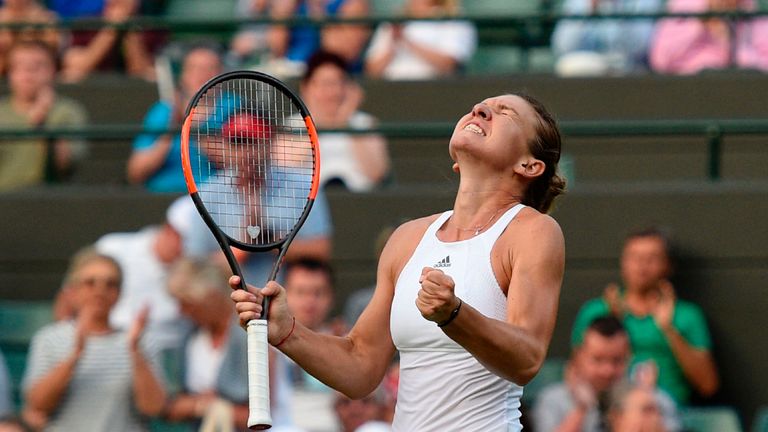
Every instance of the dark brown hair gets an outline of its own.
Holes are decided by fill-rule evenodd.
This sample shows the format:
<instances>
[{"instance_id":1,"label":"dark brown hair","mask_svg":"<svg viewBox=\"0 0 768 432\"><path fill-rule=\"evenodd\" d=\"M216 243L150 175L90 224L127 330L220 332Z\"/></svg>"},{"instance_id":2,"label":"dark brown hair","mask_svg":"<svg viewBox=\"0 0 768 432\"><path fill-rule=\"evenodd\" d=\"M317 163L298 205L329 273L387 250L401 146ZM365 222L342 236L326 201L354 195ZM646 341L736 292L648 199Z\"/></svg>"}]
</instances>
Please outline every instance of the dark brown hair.
<instances>
[{"instance_id":1,"label":"dark brown hair","mask_svg":"<svg viewBox=\"0 0 768 432\"><path fill-rule=\"evenodd\" d=\"M543 213L547 213L556 197L565 192L566 181L560 174L558 170L558 163L560 159L562 143L560 130L555 118L539 100L525 93L511 93L525 100L537 113L539 121L535 128L537 136L528 144L533 157L545 163L545 171L530 184L523 198L523 204L530 206Z\"/></svg>"},{"instance_id":2,"label":"dark brown hair","mask_svg":"<svg viewBox=\"0 0 768 432\"><path fill-rule=\"evenodd\" d=\"M351 78L348 64L343 58L336 54L328 51L318 50L307 61L306 68L301 80L304 83L308 82L312 77L319 67L328 64L334 66L343 71L347 79Z\"/></svg>"}]
</instances>

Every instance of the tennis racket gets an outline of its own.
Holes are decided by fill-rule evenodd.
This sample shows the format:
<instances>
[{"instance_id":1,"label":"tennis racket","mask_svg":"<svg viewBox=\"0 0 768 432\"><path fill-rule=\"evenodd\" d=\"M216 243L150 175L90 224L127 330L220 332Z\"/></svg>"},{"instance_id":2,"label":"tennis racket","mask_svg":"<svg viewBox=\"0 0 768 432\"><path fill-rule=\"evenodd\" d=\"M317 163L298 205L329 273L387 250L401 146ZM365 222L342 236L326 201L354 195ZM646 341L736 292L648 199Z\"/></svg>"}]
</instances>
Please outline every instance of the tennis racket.
<instances>
[{"instance_id":1,"label":"tennis racket","mask_svg":"<svg viewBox=\"0 0 768 432\"><path fill-rule=\"evenodd\" d=\"M214 77L201 88L189 102L182 127L181 152L183 169L187 187L198 211L218 242L234 274L240 276L242 290L247 286L232 247L247 252L266 252L280 249L268 279L274 280L287 249L308 215L318 191L319 177L319 158L317 132L305 104L282 82L266 74L250 71L234 71ZM256 431L271 428L269 388L267 327L269 299L264 299L262 317L247 323L249 402L248 427Z\"/></svg>"}]
</instances>

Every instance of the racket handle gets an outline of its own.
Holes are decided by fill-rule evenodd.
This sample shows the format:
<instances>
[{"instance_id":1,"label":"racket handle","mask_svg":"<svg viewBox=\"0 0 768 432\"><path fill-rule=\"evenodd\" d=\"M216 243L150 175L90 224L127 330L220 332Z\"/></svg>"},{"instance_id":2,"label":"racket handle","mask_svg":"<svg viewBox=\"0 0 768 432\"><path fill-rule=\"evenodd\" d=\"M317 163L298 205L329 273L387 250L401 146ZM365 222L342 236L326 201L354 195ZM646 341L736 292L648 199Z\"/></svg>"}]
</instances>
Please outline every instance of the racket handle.
<instances>
[{"instance_id":1,"label":"racket handle","mask_svg":"<svg viewBox=\"0 0 768 432\"><path fill-rule=\"evenodd\" d=\"M250 430L262 430L269 429L272 424L270 410L269 379L267 325L267 321L263 319L258 319L247 322L247 347L249 402L249 415L247 423Z\"/></svg>"}]
</instances>

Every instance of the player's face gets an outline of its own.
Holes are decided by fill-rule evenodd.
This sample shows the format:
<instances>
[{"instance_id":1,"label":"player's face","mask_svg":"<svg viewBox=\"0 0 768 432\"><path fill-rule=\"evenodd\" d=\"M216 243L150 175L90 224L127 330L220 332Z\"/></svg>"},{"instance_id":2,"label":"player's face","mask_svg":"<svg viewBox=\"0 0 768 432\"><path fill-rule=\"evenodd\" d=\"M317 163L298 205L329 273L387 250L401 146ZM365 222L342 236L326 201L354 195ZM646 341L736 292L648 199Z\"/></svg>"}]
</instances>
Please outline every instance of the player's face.
<instances>
[{"instance_id":1,"label":"player's face","mask_svg":"<svg viewBox=\"0 0 768 432\"><path fill-rule=\"evenodd\" d=\"M536 134L535 126L538 122L538 116L532 107L523 99L514 95L503 95L487 99L475 105L470 112L461 118L455 128L450 143L450 155L457 162L465 157L476 159L481 159L495 166L508 169L531 155L528 143L535 138Z\"/></svg>"},{"instance_id":2,"label":"player's face","mask_svg":"<svg viewBox=\"0 0 768 432\"><path fill-rule=\"evenodd\" d=\"M42 49L32 48L20 48L12 52L9 61L10 66L9 73L9 83L15 95L25 99L30 99L37 95L41 88L52 85L55 75L55 67L50 58Z\"/></svg>"},{"instance_id":3,"label":"player's face","mask_svg":"<svg viewBox=\"0 0 768 432\"><path fill-rule=\"evenodd\" d=\"M287 301L290 309L300 323L312 329L317 329L326 321L332 305L333 297L330 282L326 274L320 271L309 271L303 268L294 268L287 276L285 283L287 294Z\"/></svg>"},{"instance_id":4,"label":"player's face","mask_svg":"<svg viewBox=\"0 0 768 432\"><path fill-rule=\"evenodd\" d=\"M659 281L668 277L670 272L670 265L665 246L664 241L657 237L649 236L647 237L639 237L631 239L627 242L624 248L621 259L621 270L624 281L628 288L635 289L649 289L655 287Z\"/></svg>"},{"instance_id":5,"label":"player's face","mask_svg":"<svg viewBox=\"0 0 768 432\"><path fill-rule=\"evenodd\" d=\"M87 308L93 313L102 317L107 315L118 299L120 287L120 275L118 270L111 262L101 259L97 259L86 263L78 270L74 278L74 283L78 308L81 310Z\"/></svg>"},{"instance_id":6,"label":"player's face","mask_svg":"<svg viewBox=\"0 0 768 432\"><path fill-rule=\"evenodd\" d=\"M602 392L607 390L625 375L630 354L629 340L625 335L617 335L613 337L605 337L594 331L588 331L585 335L583 344L579 349L577 361L579 373L590 385L596 392Z\"/></svg>"}]
</instances>

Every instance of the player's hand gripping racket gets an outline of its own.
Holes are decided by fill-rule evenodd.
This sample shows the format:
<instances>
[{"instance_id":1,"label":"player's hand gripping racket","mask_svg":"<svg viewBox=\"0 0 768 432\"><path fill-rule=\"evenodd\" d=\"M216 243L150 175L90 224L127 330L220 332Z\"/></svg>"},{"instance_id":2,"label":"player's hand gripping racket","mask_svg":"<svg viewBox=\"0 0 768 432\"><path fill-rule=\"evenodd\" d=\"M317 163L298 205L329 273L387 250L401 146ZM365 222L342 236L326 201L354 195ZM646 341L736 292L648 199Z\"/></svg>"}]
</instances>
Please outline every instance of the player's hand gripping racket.
<instances>
[{"instance_id":1,"label":"player's hand gripping racket","mask_svg":"<svg viewBox=\"0 0 768 432\"><path fill-rule=\"evenodd\" d=\"M198 211L218 241L234 274L239 275L245 290L245 280L231 247L250 252L264 252L280 249L268 280L274 280L287 249L309 213L318 189L319 161L317 134L309 113L302 101L279 80L261 73L249 71L237 71L220 75L210 80L197 92L188 105L182 129L181 149L183 169L188 189ZM265 298L261 318L247 323L249 399L249 428L258 430L271 428L269 390L267 324L269 304Z\"/></svg>"}]
</instances>

